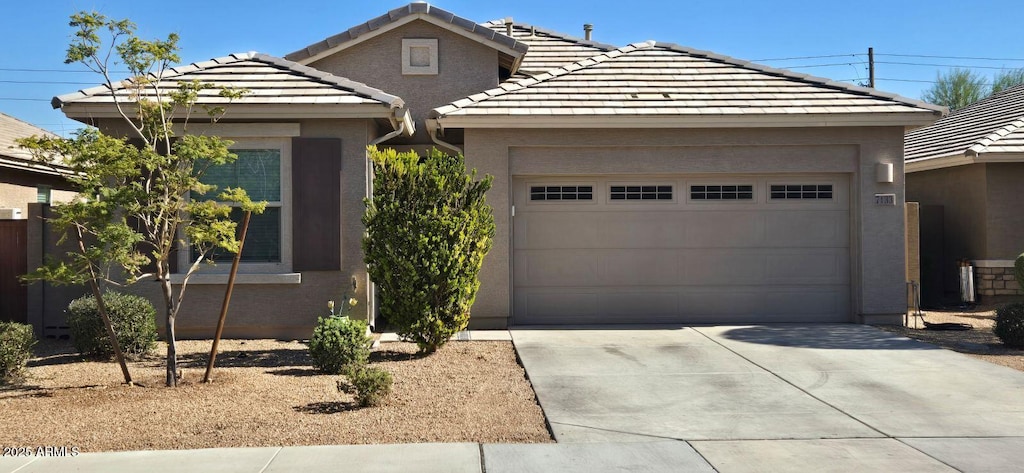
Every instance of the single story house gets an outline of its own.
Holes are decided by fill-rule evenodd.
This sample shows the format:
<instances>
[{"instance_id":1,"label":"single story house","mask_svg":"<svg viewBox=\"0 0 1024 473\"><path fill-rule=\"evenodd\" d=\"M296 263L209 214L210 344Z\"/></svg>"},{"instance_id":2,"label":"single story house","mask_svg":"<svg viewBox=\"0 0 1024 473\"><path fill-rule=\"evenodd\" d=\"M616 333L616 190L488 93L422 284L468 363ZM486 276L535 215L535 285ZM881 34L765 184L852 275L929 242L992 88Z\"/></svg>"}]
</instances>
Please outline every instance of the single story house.
<instances>
[{"instance_id":1,"label":"single story house","mask_svg":"<svg viewBox=\"0 0 1024 473\"><path fill-rule=\"evenodd\" d=\"M958 260L968 260L974 263L977 293L984 299L997 300L1001 298L1024 295L1013 277L1013 260L1024 251L1024 111L1024 85L1018 85L951 113L933 124L907 132L905 150L907 199L921 204L922 290L927 299L941 303L944 295L958 299L959 283Z\"/></svg>"},{"instance_id":2,"label":"single story house","mask_svg":"<svg viewBox=\"0 0 1024 473\"><path fill-rule=\"evenodd\" d=\"M360 301L353 314L375 320L372 291L361 255L363 199L372 192L372 171L364 151L367 144L421 150L434 146L465 154L468 166L495 177L488 199L498 225L493 248L485 261L470 327L495 328L528 324L621 323L895 322L905 313L903 139L906 129L931 124L945 112L942 108L874 90L772 68L673 44L646 42L619 47L573 37L507 19L479 24L425 3L411 3L280 58L259 54L239 54L173 69L162 81L199 80L251 89L252 93L232 103L220 123L196 130L234 139L241 163L260 163L260 197L271 201L271 210L258 224L260 238L245 260L226 329L227 336L307 337L327 301L348 294ZM222 265L197 277L177 322L184 337L212 335L228 267ZM99 87L57 97L53 103L71 118L123 133L112 106L112 91ZM202 101L222 101L212 90Z\"/></svg>"}]
</instances>

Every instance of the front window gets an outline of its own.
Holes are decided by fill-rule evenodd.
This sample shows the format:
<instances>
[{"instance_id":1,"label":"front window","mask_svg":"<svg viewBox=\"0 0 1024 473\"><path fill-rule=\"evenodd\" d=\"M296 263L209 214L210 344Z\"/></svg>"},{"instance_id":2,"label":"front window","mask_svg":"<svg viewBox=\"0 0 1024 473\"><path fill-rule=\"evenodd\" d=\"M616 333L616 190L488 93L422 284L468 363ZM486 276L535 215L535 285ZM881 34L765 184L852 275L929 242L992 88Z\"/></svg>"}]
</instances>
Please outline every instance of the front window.
<instances>
[{"instance_id":1,"label":"front window","mask_svg":"<svg viewBox=\"0 0 1024 473\"><path fill-rule=\"evenodd\" d=\"M234 162L226 165L210 167L201 179L203 183L217 185L217 190L205 195L193 195L194 199L215 199L220 192L229 187L242 187L253 201L267 201L267 207L264 213L259 215L252 215L241 257L241 262L252 263L280 263L282 259L282 180L281 151L277 149L232 149L239 158ZM232 261L233 255L221 250L212 252L210 256L214 261ZM232 219L240 223L243 212L236 208L232 213ZM198 255L193 254L193 259Z\"/></svg>"}]
</instances>

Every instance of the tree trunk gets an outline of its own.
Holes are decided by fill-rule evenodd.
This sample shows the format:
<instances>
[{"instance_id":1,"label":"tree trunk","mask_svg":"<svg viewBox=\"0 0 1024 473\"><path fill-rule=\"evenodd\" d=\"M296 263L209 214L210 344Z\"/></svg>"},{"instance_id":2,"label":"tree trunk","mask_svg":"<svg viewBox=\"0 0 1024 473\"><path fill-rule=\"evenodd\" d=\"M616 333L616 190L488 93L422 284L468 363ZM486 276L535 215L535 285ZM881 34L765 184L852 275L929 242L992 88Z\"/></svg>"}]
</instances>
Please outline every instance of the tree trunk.
<instances>
[{"instance_id":1,"label":"tree trunk","mask_svg":"<svg viewBox=\"0 0 1024 473\"><path fill-rule=\"evenodd\" d=\"M124 355L105 306L99 286L97 282L97 276L92 266L89 266L90 276L90 286L97 303L97 309L106 329L109 338L116 358L120 366L126 384L134 385L125 361ZM78 239L79 247L83 255L86 254L84 239L81 228L76 227Z\"/></svg>"},{"instance_id":2,"label":"tree trunk","mask_svg":"<svg viewBox=\"0 0 1024 473\"><path fill-rule=\"evenodd\" d=\"M161 286L165 302L167 350L166 367L166 387L177 387L176 344L175 325L176 311L174 305L173 292L170 277L169 265L165 262L159 262L158 266L161 277Z\"/></svg>"}]
</instances>

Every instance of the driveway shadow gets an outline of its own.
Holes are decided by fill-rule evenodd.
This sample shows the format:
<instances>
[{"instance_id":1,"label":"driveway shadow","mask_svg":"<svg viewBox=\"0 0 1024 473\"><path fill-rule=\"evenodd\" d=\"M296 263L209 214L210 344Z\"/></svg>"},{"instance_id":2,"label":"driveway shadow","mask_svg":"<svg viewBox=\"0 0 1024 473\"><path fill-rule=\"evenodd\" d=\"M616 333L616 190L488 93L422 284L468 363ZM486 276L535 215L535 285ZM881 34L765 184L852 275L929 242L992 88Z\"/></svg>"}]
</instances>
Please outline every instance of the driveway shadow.
<instances>
[{"instance_id":1,"label":"driveway shadow","mask_svg":"<svg viewBox=\"0 0 1024 473\"><path fill-rule=\"evenodd\" d=\"M873 327L861 325L822 324L818 325L780 324L732 328L718 335L726 339L742 342L789 347L847 350L940 350L941 348L925 343L892 334Z\"/></svg>"}]
</instances>

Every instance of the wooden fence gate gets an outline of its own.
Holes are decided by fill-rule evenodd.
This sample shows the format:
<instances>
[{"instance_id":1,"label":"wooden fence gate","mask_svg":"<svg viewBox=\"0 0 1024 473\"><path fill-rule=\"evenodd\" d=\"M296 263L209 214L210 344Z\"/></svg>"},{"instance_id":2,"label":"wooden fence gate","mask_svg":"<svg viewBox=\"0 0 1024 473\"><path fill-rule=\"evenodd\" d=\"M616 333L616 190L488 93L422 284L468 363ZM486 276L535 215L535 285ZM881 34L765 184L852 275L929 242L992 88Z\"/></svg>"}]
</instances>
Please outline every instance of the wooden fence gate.
<instances>
[{"instance_id":1,"label":"wooden fence gate","mask_svg":"<svg viewBox=\"0 0 1024 473\"><path fill-rule=\"evenodd\" d=\"M18 278L27 272L27 220L0 220L0 320L25 323L27 318L27 287L20 282Z\"/></svg>"}]
</instances>

